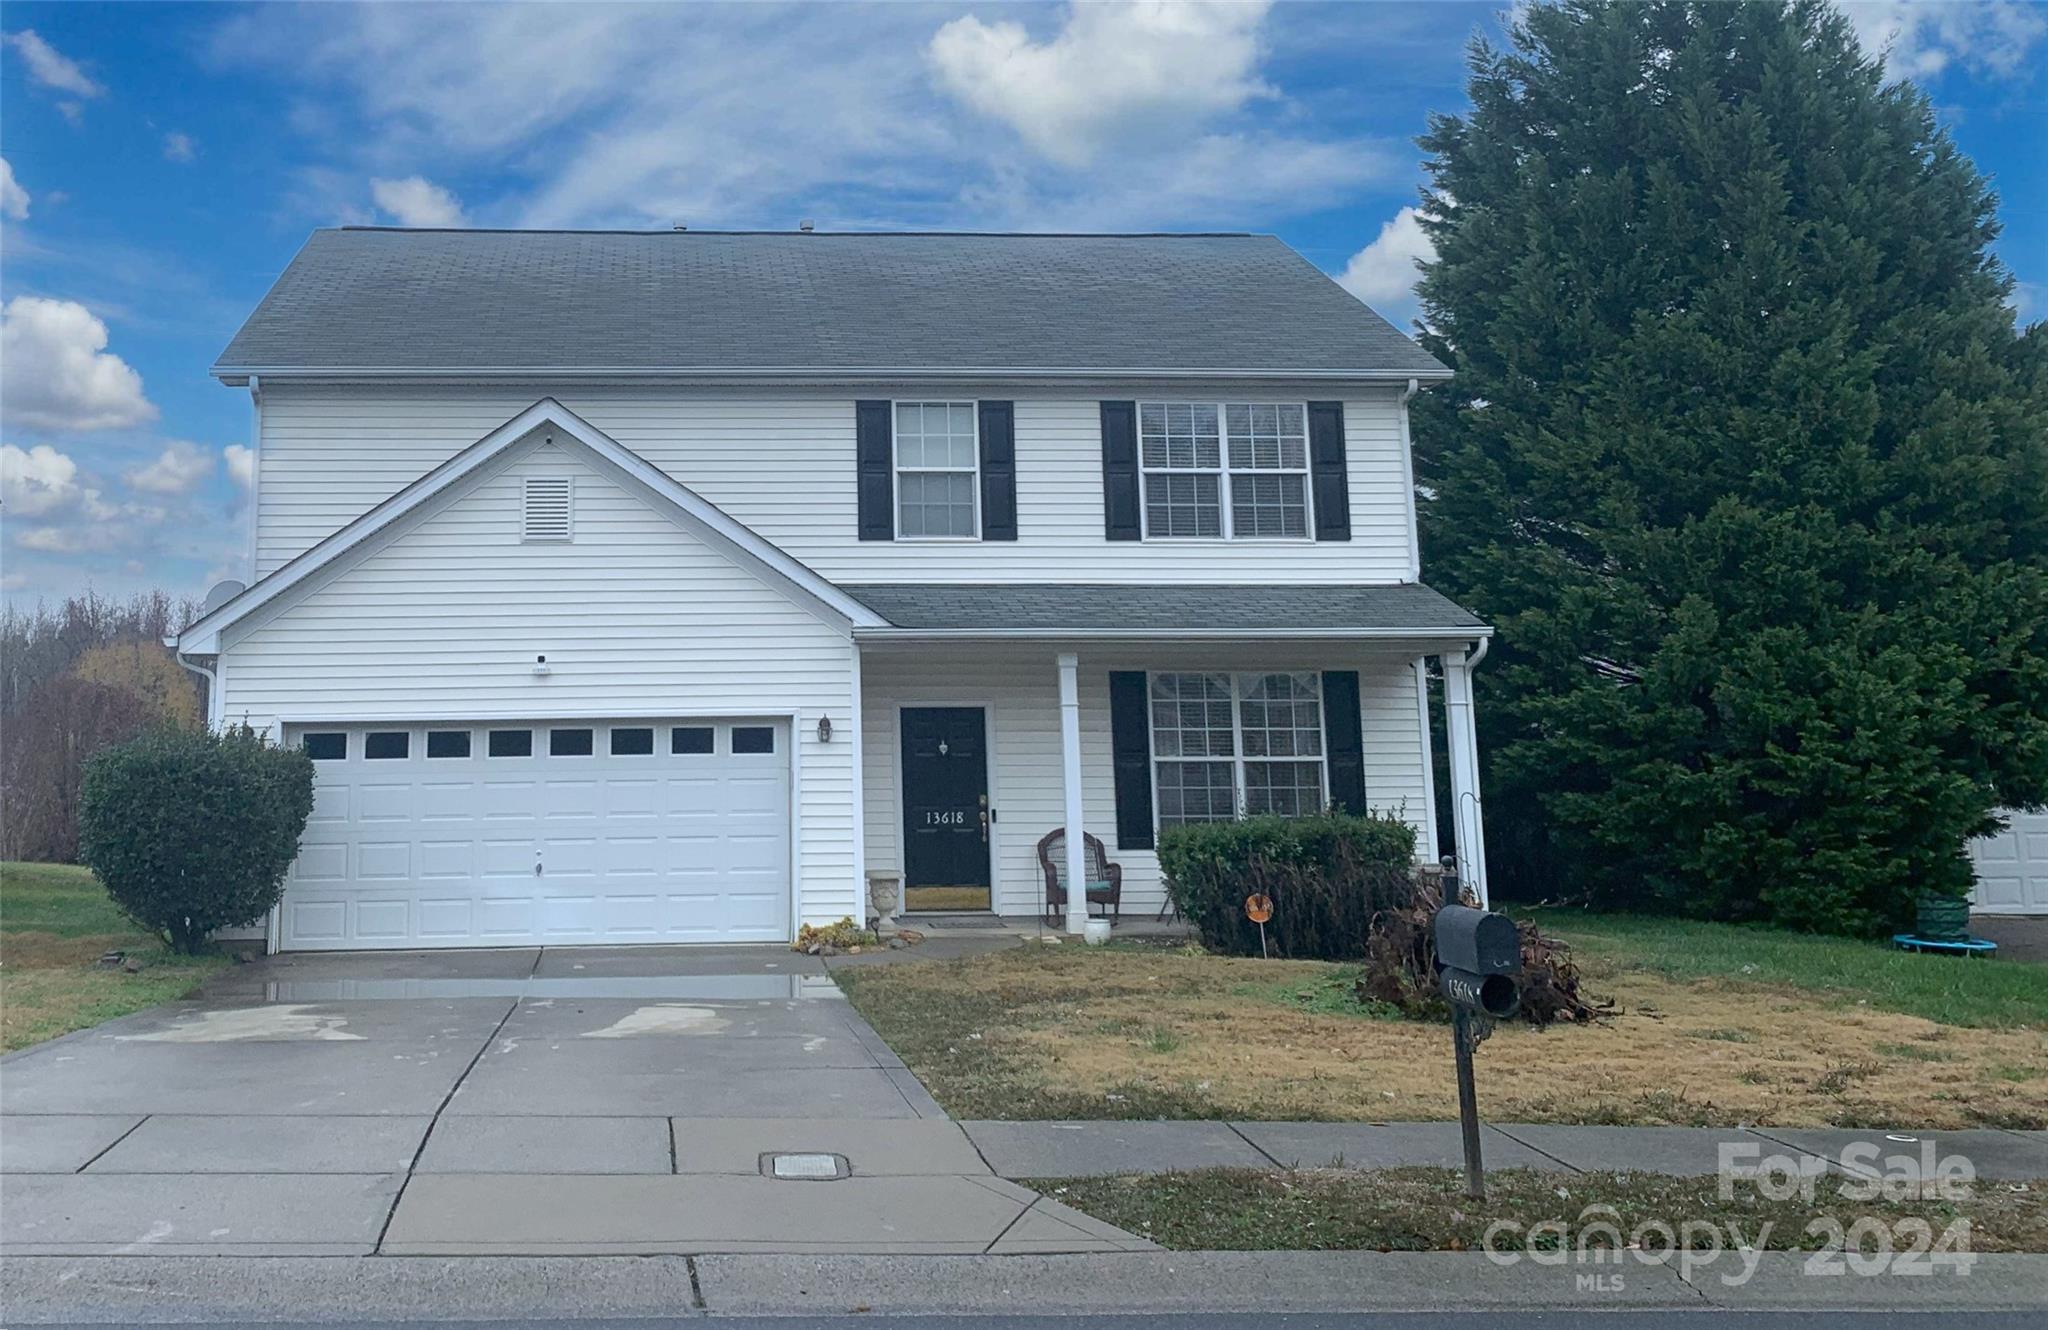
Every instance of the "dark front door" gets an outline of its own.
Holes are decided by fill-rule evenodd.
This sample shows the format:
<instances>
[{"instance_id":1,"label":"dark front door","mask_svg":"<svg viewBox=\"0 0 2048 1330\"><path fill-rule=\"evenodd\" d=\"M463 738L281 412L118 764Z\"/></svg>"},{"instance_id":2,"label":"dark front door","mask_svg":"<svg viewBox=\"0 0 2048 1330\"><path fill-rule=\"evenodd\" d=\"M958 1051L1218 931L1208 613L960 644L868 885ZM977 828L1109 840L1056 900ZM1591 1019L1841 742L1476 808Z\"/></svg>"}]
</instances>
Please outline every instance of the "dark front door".
<instances>
[{"instance_id":1,"label":"dark front door","mask_svg":"<svg viewBox=\"0 0 2048 1330\"><path fill-rule=\"evenodd\" d=\"M912 909L989 909L991 904L988 780L985 716L980 708L906 708L901 712L903 785L905 816L905 907Z\"/></svg>"}]
</instances>

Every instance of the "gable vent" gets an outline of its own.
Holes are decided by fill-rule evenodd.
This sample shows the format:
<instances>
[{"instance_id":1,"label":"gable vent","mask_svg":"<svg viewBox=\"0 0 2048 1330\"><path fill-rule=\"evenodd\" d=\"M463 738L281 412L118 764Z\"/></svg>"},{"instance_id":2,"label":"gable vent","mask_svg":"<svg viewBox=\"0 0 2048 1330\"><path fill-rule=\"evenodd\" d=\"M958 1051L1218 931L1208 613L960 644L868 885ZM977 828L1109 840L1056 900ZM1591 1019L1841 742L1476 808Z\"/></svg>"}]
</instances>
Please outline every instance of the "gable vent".
<instances>
[{"instance_id":1,"label":"gable vent","mask_svg":"<svg viewBox=\"0 0 2048 1330\"><path fill-rule=\"evenodd\" d=\"M527 541L569 541L572 535L572 484L568 477L531 477L524 480L524 497L522 538Z\"/></svg>"}]
</instances>

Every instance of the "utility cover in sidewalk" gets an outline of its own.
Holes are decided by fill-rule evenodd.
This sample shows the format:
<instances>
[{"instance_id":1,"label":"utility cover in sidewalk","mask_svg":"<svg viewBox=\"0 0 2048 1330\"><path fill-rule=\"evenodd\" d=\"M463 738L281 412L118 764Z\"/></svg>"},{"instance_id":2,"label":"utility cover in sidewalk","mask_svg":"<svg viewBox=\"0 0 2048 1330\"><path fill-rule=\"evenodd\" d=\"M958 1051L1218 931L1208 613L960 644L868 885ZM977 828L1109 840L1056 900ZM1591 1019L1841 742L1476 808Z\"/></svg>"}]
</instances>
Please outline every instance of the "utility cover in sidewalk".
<instances>
[{"instance_id":1,"label":"utility cover in sidewalk","mask_svg":"<svg viewBox=\"0 0 2048 1330\"><path fill-rule=\"evenodd\" d=\"M844 1156L830 1153L787 1153L783 1154L764 1154L761 1159L762 1171L771 1177L782 1180L837 1180L850 1176L850 1166Z\"/></svg>"}]
</instances>

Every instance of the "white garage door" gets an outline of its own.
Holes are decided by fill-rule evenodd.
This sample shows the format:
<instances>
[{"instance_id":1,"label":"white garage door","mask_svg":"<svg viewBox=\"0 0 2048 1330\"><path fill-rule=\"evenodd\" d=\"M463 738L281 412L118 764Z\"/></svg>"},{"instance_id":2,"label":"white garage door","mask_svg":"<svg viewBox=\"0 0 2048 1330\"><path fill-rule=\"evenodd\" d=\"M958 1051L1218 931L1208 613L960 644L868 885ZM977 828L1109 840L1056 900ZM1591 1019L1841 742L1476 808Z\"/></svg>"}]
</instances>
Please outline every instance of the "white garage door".
<instances>
[{"instance_id":1,"label":"white garage door","mask_svg":"<svg viewBox=\"0 0 2048 1330\"><path fill-rule=\"evenodd\" d=\"M2031 814L2015 812L2009 814L2011 826L2004 832L1972 843L1971 851L1978 879L1972 906L1980 912L1994 914L2048 914L2048 813Z\"/></svg>"},{"instance_id":2,"label":"white garage door","mask_svg":"<svg viewBox=\"0 0 2048 1330\"><path fill-rule=\"evenodd\" d=\"M651 720L300 726L287 734L316 758L316 803L283 898L281 944L286 950L307 949L786 941L790 933L789 773L786 726L766 722Z\"/></svg>"}]
</instances>

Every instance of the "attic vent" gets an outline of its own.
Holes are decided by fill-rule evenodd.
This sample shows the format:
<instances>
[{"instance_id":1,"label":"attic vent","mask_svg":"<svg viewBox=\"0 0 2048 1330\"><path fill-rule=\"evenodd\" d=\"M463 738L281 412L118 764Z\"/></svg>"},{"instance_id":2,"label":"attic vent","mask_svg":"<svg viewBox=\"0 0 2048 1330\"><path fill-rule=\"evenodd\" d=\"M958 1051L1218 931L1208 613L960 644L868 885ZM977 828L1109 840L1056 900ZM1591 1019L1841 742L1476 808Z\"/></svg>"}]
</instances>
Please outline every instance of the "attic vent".
<instances>
[{"instance_id":1,"label":"attic vent","mask_svg":"<svg viewBox=\"0 0 2048 1330\"><path fill-rule=\"evenodd\" d=\"M524 482L524 500L522 538L526 541L569 541L572 535L572 493L570 477L529 477Z\"/></svg>"}]
</instances>

